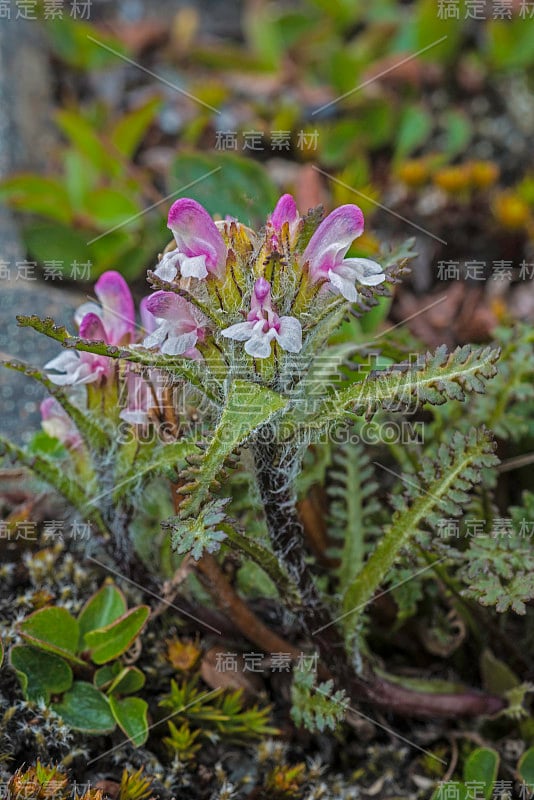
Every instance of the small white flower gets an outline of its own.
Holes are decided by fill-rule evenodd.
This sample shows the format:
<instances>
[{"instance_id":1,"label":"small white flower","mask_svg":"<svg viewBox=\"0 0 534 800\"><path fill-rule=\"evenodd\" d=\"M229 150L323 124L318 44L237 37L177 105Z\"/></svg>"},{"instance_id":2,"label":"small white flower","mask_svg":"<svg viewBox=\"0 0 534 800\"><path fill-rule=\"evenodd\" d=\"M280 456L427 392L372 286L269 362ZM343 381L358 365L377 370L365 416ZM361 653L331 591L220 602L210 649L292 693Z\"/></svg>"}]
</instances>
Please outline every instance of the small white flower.
<instances>
[{"instance_id":1,"label":"small white flower","mask_svg":"<svg viewBox=\"0 0 534 800\"><path fill-rule=\"evenodd\" d=\"M277 342L281 348L289 352L298 353L302 347L302 330L300 322L295 317L285 316L279 317L274 311L272 307L269 282L263 278L259 278L255 284L251 302L251 309L245 322L235 324L222 331L222 335L233 340L245 342L245 351L254 358L268 358L271 353L271 344L273 340Z\"/></svg>"}]
</instances>

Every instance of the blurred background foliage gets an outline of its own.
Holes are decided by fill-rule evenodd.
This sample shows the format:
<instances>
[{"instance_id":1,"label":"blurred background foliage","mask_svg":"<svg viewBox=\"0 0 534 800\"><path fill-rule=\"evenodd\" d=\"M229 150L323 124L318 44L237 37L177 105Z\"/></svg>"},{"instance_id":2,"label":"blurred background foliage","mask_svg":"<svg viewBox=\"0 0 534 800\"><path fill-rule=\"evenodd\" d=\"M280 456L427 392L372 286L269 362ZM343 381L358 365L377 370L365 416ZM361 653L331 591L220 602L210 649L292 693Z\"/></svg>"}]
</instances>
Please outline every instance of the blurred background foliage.
<instances>
[{"instance_id":1,"label":"blurred background foliage","mask_svg":"<svg viewBox=\"0 0 534 800\"><path fill-rule=\"evenodd\" d=\"M42 29L50 52L56 108L52 113L56 136L45 173L15 173L0 185L0 198L23 215L23 238L30 257L43 265L91 263L83 278L91 281L106 269L117 269L130 279L140 278L167 242L166 212L172 200L185 195L197 198L216 216L232 215L249 224L259 224L282 189L295 192L301 207L357 202L371 219L367 226L388 237L410 234L418 226L433 233L433 258L443 258L444 243L453 235L446 257L504 257L504 250L524 259L533 230L534 180L531 157L534 111L531 83L534 64L534 20L516 4L499 20L486 5L485 19L466 19L465 4L427 0L408 1L300 0L289 3L252 0L243 4L232 36L206 33L201 12L193 5L180 5L166 18L154 7L132 22L94 3L90 22L66 15L50 20L42 9ZM361 240L360 253L377 254L378 241L369 234ZM225 16L222 4L213 4L212 14Z\"/></svg>"}]
</instances>

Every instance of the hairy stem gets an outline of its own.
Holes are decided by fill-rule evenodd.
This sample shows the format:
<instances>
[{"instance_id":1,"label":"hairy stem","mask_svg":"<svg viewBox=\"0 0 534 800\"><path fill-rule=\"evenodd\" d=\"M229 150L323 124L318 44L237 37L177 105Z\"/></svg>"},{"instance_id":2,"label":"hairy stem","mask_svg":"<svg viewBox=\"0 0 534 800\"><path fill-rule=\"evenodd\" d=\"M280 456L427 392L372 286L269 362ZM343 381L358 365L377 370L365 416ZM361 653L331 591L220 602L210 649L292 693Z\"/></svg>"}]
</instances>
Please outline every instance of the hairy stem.
<instances>
[{"instance_id":1,"label":"hairy stem","mask_svg":"<svg viewBox=\"0 0 534 800\"><path fill-rule=\"evenodd\" d=\"M297 610L304 631L317 645L323 663L319 673L322 678L327 674L335 678L338 684L345 688L354 701L366 702L407 716L436 717L474 716L498 713L506 704L501 698L471 690L457 694L436 694L415 691L390 682L373 674L367 665L365 675L357 675L346 653L344 640L318 590L306 560L303 530L298 516L293 481L294 473L299 463L298 453L286 445L282 446L274 440L273 430L263 428L253 448L258 484L265 512L273 550L290 576L298 586L304 604Z\"/></svg>"},{"instance_id":2,"label":"hairy stem","mask_svg":"<svg viewBox=\"0 0 534 800\"><path fill-rule=\"evenodd\" d=\"M298 616L303 625L303 632L315 642L322 658L341 681L349 680L353 671L346 654L344 643L318 590L306 560L307 556L302 525L298 515L293 478L300 461L298 451L289 445L281 445L274 441L273 430L266 426L259 431L259 437L253 448L258 484L266 516L267 525L274 553L299 590L303 602L298 609Z\"/></svg>"}]
</instances>

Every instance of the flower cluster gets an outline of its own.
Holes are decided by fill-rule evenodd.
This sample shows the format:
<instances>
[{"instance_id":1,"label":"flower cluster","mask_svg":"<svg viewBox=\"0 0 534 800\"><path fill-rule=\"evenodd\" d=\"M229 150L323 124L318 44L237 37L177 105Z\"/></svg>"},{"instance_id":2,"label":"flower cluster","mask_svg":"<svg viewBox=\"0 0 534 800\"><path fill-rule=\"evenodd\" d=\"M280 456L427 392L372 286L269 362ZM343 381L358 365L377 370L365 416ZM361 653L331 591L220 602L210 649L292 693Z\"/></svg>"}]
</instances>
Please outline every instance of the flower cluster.
<instances>
[{"instance_id":1,"label":"flower cluster","mask_svg":"<svg viewBox=\"0 0 534 800\"><path fill-rule=\"evenodd\" d=\"M143 348L169 357L206 361L216 351L229 369L234 358L269 360L276 367L284 353L298 354L316 317L336 299L353 303L359 299L357 285L376 286L385 280L385 273L378 263L365 258L345 257L353 241L363 233L364 221L362 211L355 205L340 206L318 224L314 214L302 218L291 194L282 195L259 234L232 218L216 222L196 200L185 198L173 203L167 221L174 238L149 277L157 290L140 302L140 325L136 321L135 305L130 290L121 275L112 271L104 273L95 284L96 302L85 303L76 311L75 320L81 338L110 345ZM151 419L161 399L160 372L152 369L142 374L128 366L125 372L118 369L117 362L107 356L70 350L46 363L51 381L60 386L79 387L86 383L102 390L121 381L127 392L119 416L132 424L144 424ZM43 407L43 424L73 446L72 431L63 428L58 410L50 405Z\"/></svg>"},{"instance_id":2,"label":"flower cluster","mask_svg":"<svg viewBox=\"0 0 534 800\"><path fill-rule=\"evenodd\" d=\"M364 225L363 213L356 205L342 205L320 223L302 251L298 245L305 225L292 196L287 194L282 196L267 221L265 231L259 236L233 219L215 223L205 209L193 199L180 199L173 204L169 214L168 226L173 233L176 247L165 253L154 273L156 277L167 283L172 283L194 295L198 289L191 282L212 281L224 285L232 274L241 296L247 294L247 272L253 281L250 291L250 306L245 311L247 321L234 323L221 331L223 337L246 343L244 349L251 357L263 359L271 356L273 340L283 350L294 353L302 348L302 323L293 315L280 315L273 306L272 286L262 268L273 260L275 253L280 257L280 263L307 284L310 299L320 290L342 295L349 303L358 301L357 284L376 286L385 280L385 274L379 264L368 259L345 257L353 241L362 234ZM206 320L194 312L190 304L170 292L160 291L154 297L149 310L164 320L145 342L146 347L160 346L163 353L198 356L198 351L191 350L206 334ZM236 278L237 266L245 279L243 284ZM287 307L288 296L280 298Z\"/></svg>"}]
</instances>

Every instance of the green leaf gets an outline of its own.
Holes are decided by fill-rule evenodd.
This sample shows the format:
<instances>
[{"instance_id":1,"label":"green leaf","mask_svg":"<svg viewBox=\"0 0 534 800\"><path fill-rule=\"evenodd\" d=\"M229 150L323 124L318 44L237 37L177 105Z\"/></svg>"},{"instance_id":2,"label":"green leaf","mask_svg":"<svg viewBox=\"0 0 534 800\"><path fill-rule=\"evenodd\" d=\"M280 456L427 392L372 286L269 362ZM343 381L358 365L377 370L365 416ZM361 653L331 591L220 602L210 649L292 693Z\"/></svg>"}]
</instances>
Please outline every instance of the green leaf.
<instances>
[{"instance_id":1,"label":"green leaf","mask_svg":"<svg viewBox=\"0 0 534 800\"><path fill-rule=\"evenodd\" d=\"M67 455L67 451L65 447L55 436L51 436L43 430L36 432L32 437L27 446L28 453L32 453L54 459L64 459Z\"/></svg>"},{"instance_id":2,"label":"green leaf","mask_svg":"<svg viewBox=\"0 0 534 800\"><path fill-rule=\"evenodd\" d=\"M148 129L156 116L162 105L162 100L159 98L153 98L143 105L124 115L113 125L110 134L110 140L121 153L128 159L132 158L140 145Z\"/></svg>"},{"instance_id":3,"label":"green leaf","mask_svg":"<svg viewBox=\"0 0 534 800\"><path fill-rule=\"evenodd\" d=\"M467 439L460 434L453 435L448 446L441 445L436 463L424 462L419 471L420 481L414 480L413 476L406 480L407 490L407 502L397 499L397 509L388 528L374 551L355 580L345 593L343 608L349 629L353 628L358 615L371 599L393 565L400 551L415 534L422 523L433 525L441 515L458 516L468 498L466 491L479 479L481 468L498 463L493 453L494 445L484 430L473 429ZM457 503L450 498L456 492Z\"/></svg>"},{"instance_id":4,"label":"green leaf","mask_svg":"<svg viewBox=\"0 0 534 800\"><path fill-rule=\"evenodd\" d=\"M144 351L137 348L133 349L108 345L102 342L96 342L71 336L64 326L57 326L51 318L42 319L35 315L17 315L18 324L22 327L29 327L61 343L66 346L81 352L89 352L114 358L141 364L154 368L160 368L189 382L216 404L220 403L220 398L216 389L213 390L214 376L203 363L186 358L182 358Z\"/></svg>"},{"instance_id":5,"label":"green leaf","mask_svg":"<svg viewBox=\"0 0 534 800\"><path fill-rule=\"evenodd\" d=\"M78 617L79 631L79 649L83 650L85 646L85 636L88 632L106 627L113 622L126 613L127 609L126 601L121 591L114 584L106 584L87 601L82 609Z\"/></svg>"},{"instance_id":6,"label":"green leaf","mask_svg":"<svg viewBox=\"0 0 534 800\"><path fill-rule=\"evenodd\" d=\"M226 538L226 534L221 528L221 522L225 519L224 506L229 499L217 499L205 503L194 516L190 516L184 520L176 517L164 523L165 527L173 526L174 531L171 542L179 553L190 553L195 561L199 560L204 553L214 553L219 551L221 543Z\"/></svg>"},{"instance_id":7,"label":"green leaf","mask_svg":"<svg viewBox=\"0 0 534 800\"><path fill-rule=\"evenodd\" d=\"M28 468L40 479L52 486L60 493L87 519L93 522L105 536L111 535L98 509L93 505L87 503L86 491L73 480L72 476L68 474L54 462L39 455L34 455L19 447L4 437L0 436L0 456L5 456Z\"/></svg>"},{"instance_id":8,"label":"green leaf","mask_svg":"<svg viewBox=\"0 0 534 800\"><path fill-rule=\"evenodd\" d=\"M84 197L84 211L96 228L104 228L120 226L128 230L139 226L141 209L138 202L133 199L132 195L120 190L103 187L90 190Z\"/></svg>"},{"instance_id":9,"label":"green leaf","mask_svg":"<svg viewBox=\"0 0 534 800\"><path fill-rule=\"evenodd\" d=\"M176 479L177 475L186 465L186 458L194 453L199 452L195 442L189 441L178 441L169 443L154 450L150 449L145 455L142 450L138 453L133 467L124 473L120 472L117 473L115 497L119 497L130 489L134 485L160 474L165 474L172 479Z\"/></svg>"},{"instance_id":10,"label":"green leaf","mask_svg":"<svg viewBox=\"0 0 534 800\"><path fill-rule=\"evenodd\" d=\"M35 702L43 701L48 704L51 695L60 694L68 690L72 684L73 676L70 666L63 659L56 655L24 645L15 645L10 652L10 664L16 672L19 679L24 696L30 701Z\"/></svg>"},{"instance_id":11,"label":"green leaf","mask_svg":"<svg viewBox=\"0 0 534 800\"><path fill-rule=\"evenodd\" d=\"M532 34L532 25L527 20L517 17L511 20L489 20L485 26L485 33L487 38L489 59L494 67L505 70L515 70L527 67L534 63L534 38Z\"/></svg>"},{"instance_id":12,"label":"green leaf","mask_svg":"<svg viewBox=\"0 0 534 800\"><path fill-rule=\"evenodd\" d=\"M79 214L83 208L83 202L85 195L99 183L100 179L99 173L88 159L74 147L67 147L62 153L64 174L63 181L68 193L71 207Z\"/></svg>"},{"instance_id":13,"label":"green leaf","mask_svg":"<svg viewBox=\"0 0 534 800\"><path fill-rule=\"evenodd\" d=\"M120 700L111 695L109 702L114 718L121 729L136 747L142 746L146 741L148 737L148 725L147 718L148 706L146 702L139 698L128 697Z\"/></svg>"},{"instance_id":14,"label":"green leaf","mask_svg":"<svg viewBox=\"0 0 534 800\"><path fill-rule=\"evenodd\" d=\"M98 734L110 732L115 728L116 723L107 698L90 684L85 682L77 681L73 684L72 689L65 694L61 702L52 705L52 709L60 716L69 727L75 730L90 734Z\"/></svg>"},{"instance_id":15,"label":"green leaf","mask_svg":"<svg viewBox=\"0 0 534 800\"><path fill-rule=\"evenodd\" d=\"M468 116L462 112L453 110L449 110L443 114L442 123L444 130L445 141L443 151L451 158L463 153L469 144L473 134L473 128Z\"/></svg>"},{"instance_id":16,"label":"green leaf","mask_svg":"<svg viewBox=\"0 0 534 800\"><path fill-rule=\"evenodd\" d=\"M498 658L487 648L482 653L480 659L480 670L484 687L489 692L496 695L505 696L506 692L520 685L520 681L507 664Z\"/></svg>"},{"instance_id":17,"label":"green leaf","mask_svg":"<svg viewBox=\"0 0 534 800\"><path fill-rule=\"evenodd\" d=\"M105 48L108 47L122 54L126 52L122 42L118 39L102 32L101 28L97 28L91 24L67 14L61 16L44 20L44 25L54 53L62 60L71 66L87 72L105 67L117 60L117 56Z\"/></svg>"},{"instance_id":18,"label":"green leaf","mask_svg":"<svg viewBox=\"0 0 534 800\"><path fill-rule=\"evenodd\" d=\"M143 628L146 623L151 609L147 606L138 606L110 624L103 628L86 633L85 638L86 645L90 648L92 661L96 664L103 664L116 658L128 650Z\"/></svg>"},{"instance_id":19,"label":"green leaf","mask_svg":"<svg viewBox=\"0 0 534 800\"><path fill-rule=\"evenodd\" d=\"M517 770L522 781L529 786L534 786L534 747L531 747L522 754L517 766Z\"/></svg>"},{"instance_id":20,"label":"green leaf","mask_svg":"<svg viewBox=\"0 0 534 800\"><path fill-rule=\"evenodd\" d=\"M329 473L328 494L331 500L329 509L330 515L329 537L336 543L341 540L340 554L340 565L338 570L339 590L342 595L352 583L364 564L366 537L375 530L370 520L371 515L381 508L374 497L378 487L369 458L362 445L351 442L349 437L349 443L340 447L334 452L332 468Z\"/></svg>"},{"instance_id":21,"label":"green leaf","mask_svg":"<svg viewBox=\"0 0 534 800\"><path fill-rule=\"evenodd\" d=\"M171 167L168 186L169 193L173 192L175 199L181 196L191 197L203 205L211 215L217 215L223 219L228 215L236 217L242 222L251 226L263 224L267 214L271 212L277 199L277 191L264 169L257 162L229 153L222 153L215 155L192 153L179 153Z\"/></svg>"},{"instance_id":22,"label":"green leaf","mask_svg":"<svg viewBox=\"0 0 534 800\"><path fill-rule=\"evenodd\" d=\"M363 414L369 419L380 409L393 410L411 410L425 403L441 406L447 399L464 400L468 391L483 392L486 381L497 373L496 362L501 351L488 347L479 349L466 345L449 354L445 346L439 347L433 354L429 353L416 362L396 364L393 368L380 370L367 374L364 380L353 383L328 397L318 408L316 403L309 415L303 415L296 410L285 417L287 431L291 422L297 428L306 427L310 432L324 430L328 424L343 418L344 412Z\"/></svg>"},{"instance_id":23,"label":"green leaf","mask_svg":"<svg viewBox=\"0 0 534 800\"><path fill-rule=\"evenodd\" d=\"M91 162L96 168L104 174L108 173L114 176L119 175L123 168L118 158L113 157L92 125L78 112L63 109L55 113L55 119L60 129L67 137Z\"/></svg>"},{"instance_id":24,"label":"green leaf","mask_svg":"<svg viewBox=\"0 0 534 800\"><path fill-rule=\"evenodd\" d=\"M101 691L108 688L112 681L121 673L122 669L120 661L116 661L106 665L96 670L93 677L93 683L96 688Z\"/></svg>"},{"instance_id":25,"label":"green leaf","mask_svg":"<svg viewBox=\"0 0 534 800\"><path fill-rule=\"evenodd\" d=\"M78 264L78 274L82 273L81 265L92 261L92 252L87 243L93 234L81 232L65 226L59 223L36 222L25 226L22 231L22 237L25 245L31 257L41 264L48 262L56 262L59 270L67 277L72 277L74 261ZM88 280L93 274L89 268Z\"/></svg>"},{"instance_id":26,"label":"green leaf","mask_svg":"<svg viewBox=\"0 0 534 800\"><path fill-rule=\"evenodd\" d=\"M494 750L487 748L476 748L469 756L466 761L463 774L465 783L476 782L482 782L486 785L482 789L484 800L490 800L493 793L494 784L497 777L499 762L499 754Z\"/></svg>"},{"instance_id":27,"label":"green leaf","mask_svg":"<svg viewBox=\"0 0 534 800\"><path fill-rule=\"evenodd\" d=\"M243 380L236 380L230 387L224 409L219 422L200 464L200 469L193 482L181 488L181 492L191 492L182 505L184 516L196 515L200 507L228 456L239 446L243 444L257 428L269 421L271 417L286 407L288 403L287 399L265 387Z\"/></svg>"},{"instance_id":28,"label":"green leaf","mask_svg":"<svg viewBox=\"0 0 534 800\"><path fill-rule=\"evenodd\" d=\"M21 211L35 213L68 224L72 219L69 198L67 191L59 179L30 173L20 173L3 180L0 184L0 199L6 201L11 207Z\"/></svg>"},{"instance_id":29,"label":"green leaf","mask_svg":"<svg viewBox=\"0 0 534 800\"><path fill-rule=\"evenodd\" d=\"M23 638L34 646L58 655L74 663L85 665L83 661L76 656L79 638L79 630L78 623L66 609L59 607L47 607L34 612L18 624L18 629Z\"/></svg>"},{"instance_id":30,"label":"green leaf","mask_svg":"<svg viewBox=\"0 0 534 800\"><path fill-rule=\"evenodd\" d=\"M145 677L141 670L135 667L126 667L119 672L110 685L107 690L108 695L127 695L138 691L145 685Z\"/></svg>"},{"instance_id":31,"label":"green leaf","mask_svg":"<svg viewBox=\"0 0 534 800\"><path fill-rule=\"evenodd\" d=\"M8 360L0 360L0 364L7 368L21 373L37 381L47 389L50 394L54 397L74 423L88 447L89 450L101 450L109 447L110 441L108 436L99 426L92 415L81 410L70 401L65 391L53 383L44 372L23 362L13 359ZM35 435L28 449L32 452L53 457L58 457L66 453L66 449L54 438L42 431Z\"/></svg>"},{"instance_id":32,"label":"green leaf","mask_svg":"<svg viewBox=\"0 0 534 800\"><path fill-rule=\"evenodd\" d=\"M446 63L452 60L456 55L465 24L461 14L458 19L451 17L439 20L439 28L436 24L436 5L434 0L419 0L416 8L414 24L410 25L410 32L412 36L405 44L410 53L418 52L426 48L418 57L422 62Z\"/></svg>"},{"instance_id":33,"label":"green leaf","mask_svg":"<svg viewBox=\"0 0 534 800\"><path fill-rule=\"evenodd\" d=\"M415 106L407 106L402 114L397 135L395 153L395 160L401 160L407 157L426 142L433 128L433 119L431 114L421 107Z\"/></svg>"},{"instance_id":34,"label":"green leaf","mask_svg":"<svg viewBox=\"0 0 534 800\"><path fill-rule=\"evenodd\" d=\"M260 571L256 568L252 574L256 574L264 587L269 585L272 592L272 585L276 586L282 595L289 601L300 602L300 596L296 587L281 566L277 558L269 549L258 542L247 533L242 533L229 523L223 522L220 527L232 545L247 555L252 561L248 562L248 567L261 566ZM261 577L257 575L262 569L265 574ZM269 588L266 593L269 594Z\"/></svg>"},{"instance_id":35,"label":"green leaf","mask_svg":"<svg viewBox=\"0 0 534 800\"><path fill-rule=\"evenodd\" d=\"M317 731L322 732L328 728L335 730L339 723L343 721L349 701L344 690L333 691L333 679L316 685L316 673L299 670L294 670L291 692L292 703L291 715L296 724L313 732Z\"/></svg>"}]
</instances>

